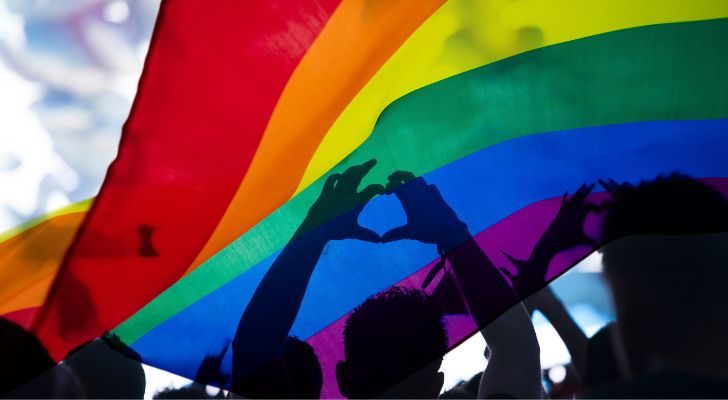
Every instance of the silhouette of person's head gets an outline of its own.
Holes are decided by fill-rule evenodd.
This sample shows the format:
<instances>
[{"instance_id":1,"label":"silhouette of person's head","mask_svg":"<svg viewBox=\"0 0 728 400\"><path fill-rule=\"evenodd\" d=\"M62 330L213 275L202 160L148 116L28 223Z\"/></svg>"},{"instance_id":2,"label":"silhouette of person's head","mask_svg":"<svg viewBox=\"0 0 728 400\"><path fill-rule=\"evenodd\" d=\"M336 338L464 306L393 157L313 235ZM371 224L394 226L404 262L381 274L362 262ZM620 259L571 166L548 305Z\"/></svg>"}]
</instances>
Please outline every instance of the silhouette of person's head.
<instances>
[{"instance_id":1,"label":"silhouette of person's head","mask_svg":"<svg viewBox=\"0 0 728 400\"><path fill-rule=\"evenodd\" d=\"M258 368L251 374L237 381L232 382L231 390L235 393L250 398L319 398L323 384L323 375L320 362L312 346L298 338L289 336L284 344L282 356L273 360L265 365Z\"/></svg>"},{"instance_id":2,"label":"silhouette of person's head","mask_svg":"<svg viewBox=\"0 0 728 400\"><path fill-rule=\"evenodd\" d=\"M702 371L711 369L712 357L725 353L716 351L724 346L724 337L728 332L728 298L725 294L728 287L728 233L728 205L721 194L703 183L681 175L675 175L634 186L610 184L607 188L613 198L603 225L602 237L611 242L603 248L604 272L613 293L618 323L617 340L623 351L618 358L624 373L630 375L649 373L659 369L677 369L685 371Z\"/></svg>"},{"instance_id":3,"label":"silhouette of person's head","mask_svg":"<svg viewBox=\"0 0 728 400\"><path fill-rule=\"evenodd\" d=\"M607 187L612 198L602 228L602 236L605 242L631 235L684 235L725 232L728 227L728 209L726 200L720 192L705 184L687 176L675 173L667 177L659 177L651 181L643 181L639 185L621 184L612 184Z\"/></svg>"},{"instance_id":4,"label":"silhouette of person's head","mask_svg":"<svg viewBox=\"0 0 728 400\"><path fill-rule=\"evenodd\" d=\"M436 398L443 384L443 375L438 372L443 356L447 349L447 335L443 323L443 312L436 302L422 290L394 287L367 300L354 310L346 322L344 333L345 359L337 365L337 379L341 393L350 398L368 398L379 396L394 398Z\"/></svg>"},{"instance_id":5,"label":"silhouette of person's head","mask_svg":"<svg viewBox=\"0 0 728 400\"><path fill-rule=\"evenodd\" d=\"M45 372L56 365L41 342L32 334L13 322L0 317L0 354L2 354L2 363L0 363L0 395L4 395Z\"/></svg>"},{"instance_id":6,"label":"silhouette of person's head","mask_svg":"<svg viewBox=\"0 0 728 400\"><path fill-rule=\"evenodd\" d=\"M295 337L289 337L286 342L284 348L284 358L291 382L292 391L291 396L296 398L309 399L319 398L323 382L323 375L320 363L313 347L309 344Z\"/></svg>"},{"instance_id":7,"label":"silhouette of person's head","mask_svg":"<svg viewBox=\"0 0 728 400\"><path fill-rule=\"evenodd\" d=\"M71 369L80 382L86 395L90 398L143 398L146 384L145 374L141 365L139 355L119 341L117 337L108 337L104 339L95 339L70 351L63 363Z\"/></svg>"}]
</instances>

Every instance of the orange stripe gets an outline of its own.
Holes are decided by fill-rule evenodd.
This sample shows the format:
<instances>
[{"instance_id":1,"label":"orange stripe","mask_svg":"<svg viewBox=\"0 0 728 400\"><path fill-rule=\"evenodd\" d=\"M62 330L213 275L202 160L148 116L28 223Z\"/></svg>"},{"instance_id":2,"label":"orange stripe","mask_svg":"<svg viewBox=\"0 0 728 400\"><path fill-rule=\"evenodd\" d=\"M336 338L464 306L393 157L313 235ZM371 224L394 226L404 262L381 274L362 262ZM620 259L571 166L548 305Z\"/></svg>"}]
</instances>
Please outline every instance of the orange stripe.
<instances>
[{"instance_id":1,"label":"orange stripe","mask_svg":"<svg viewBox=\"0 0 728 400\"><path fill-rule=\"evenodd\" d=\"M341 3L290 79L276 107L248 172L220 222L205 246L191 266L188 272L209 258L285 202L293 195L316 148L338 116L381 66L420 25L442 4L445 0L422 0L415 2L408 0L373 1L368 0L346 0Z\"/></svg>"},{"instance_id":2,"label":"orange stripe","mask_svg":"<svg viewBox=\"0 0 728 400\"><path fill-rule=\"evenodd\" d=\"M0 301L0 315L9 313L24 308L37 307L42 305L64 255L85 215L85 210L56 216L17 234L0 243Z\"/></svg>"}]
</instances>

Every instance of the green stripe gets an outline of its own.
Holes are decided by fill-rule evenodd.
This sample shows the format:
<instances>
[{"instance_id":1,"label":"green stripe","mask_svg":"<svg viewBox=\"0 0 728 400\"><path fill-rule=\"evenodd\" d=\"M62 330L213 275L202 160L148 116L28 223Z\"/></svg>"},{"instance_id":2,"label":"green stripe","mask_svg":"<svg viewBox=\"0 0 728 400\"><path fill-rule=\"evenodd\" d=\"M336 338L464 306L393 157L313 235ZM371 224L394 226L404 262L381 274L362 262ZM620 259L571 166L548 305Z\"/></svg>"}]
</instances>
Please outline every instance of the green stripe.
<instances>
[{"instance_id":1,"label":"green stripe","mask_svg":"<svg viewBox=\"0 0 728 400\"><path fill-rule=\"evenodd\" d=\"M431 171L478 150L506 140L534 133L639 121L728 118L728 18L708 21L656 25L613 32L535 50L449 78L416 91L394 102L382 113L369 139L331 171L337 172L375 157L379 162L362 184L386 181L386 176L394 170L409 170L419 175ZM272 254L285 245L319 193L323 180L319 180L292 199L182 280L170 288L115 330L126 343L131 343L162 322Z\"/></svg>"}]
</instances>

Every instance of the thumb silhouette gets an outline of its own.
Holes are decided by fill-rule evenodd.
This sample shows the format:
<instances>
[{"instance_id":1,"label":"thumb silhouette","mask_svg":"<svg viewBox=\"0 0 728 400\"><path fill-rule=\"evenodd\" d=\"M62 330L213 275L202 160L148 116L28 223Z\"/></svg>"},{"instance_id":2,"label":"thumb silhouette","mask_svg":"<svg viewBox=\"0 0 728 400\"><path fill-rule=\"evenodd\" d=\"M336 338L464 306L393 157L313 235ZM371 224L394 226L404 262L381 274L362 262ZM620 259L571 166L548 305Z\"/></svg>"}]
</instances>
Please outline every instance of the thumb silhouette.
<instances>
[{"instance_id":1,"label":"thumb silhouette","mask_svg":"<svg viewBox=\"0 0 728 400\"><path fill-rule=\"evenodd\" d=\"M384 243L401 240L408 239L412 239L414 235L414 228L407 224L402 226L394 228L390 230L383 234L381 238L381 242Z\"/></svg>"}]
</instances>

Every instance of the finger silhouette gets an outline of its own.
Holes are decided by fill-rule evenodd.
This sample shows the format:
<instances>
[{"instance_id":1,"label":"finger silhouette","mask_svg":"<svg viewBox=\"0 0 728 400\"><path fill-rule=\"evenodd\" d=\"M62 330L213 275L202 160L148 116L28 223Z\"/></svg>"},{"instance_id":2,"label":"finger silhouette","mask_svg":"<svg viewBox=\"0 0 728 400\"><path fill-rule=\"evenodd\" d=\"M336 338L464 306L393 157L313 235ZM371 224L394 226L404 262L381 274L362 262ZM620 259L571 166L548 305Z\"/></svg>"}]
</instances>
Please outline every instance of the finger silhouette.
<instances>
[{"instance_id":1,"label":"finger silhouette","mask_svg":"<svg viewBox=\"0 0 728 400\"><path fill-rule=\"evenodd\" d=\"M571 198L571 202L575 204L582 204L585 200L588 195L592 190L595 184L582 184L579 188Z\"/></svg>"},{"instance_id":2,"label":"finger silhouette","mask_svg":"<svg viewBox=\"0 0 728 400\"><path fill-rule=\"evenodd\" d=\"M527 261L521 260L515 258L509 254L502 250L501 249L501 253L520 271L521 271L521 269L527 265ZM507 269L504 269L508 275L512 278L513 277Z\"/></svg>"},{"instance_id":3,"label":"finger silhouette","mask_svg":"<svg viewBox=\"0 0 728 400\"><path fill-rule=\"evenodd\" d=\"M364 177L377 163L375 159L372 159L360 165L356 165L349 168L343 173L336 187L338 190L346 192L355 192Z\"/></svg>"},{"instance_id":4,"label":"finger silhouette","mask_svg":"<svg viewBox=\"0 0 728 400\"><path fill-rule=\"evenodd\" d=\"M397 170L392 173L388 178L391 181L399 181L403 182L403 183L415 178L415 174L409 171Z\"/></svg>"},{"instance_id":5,"label":"finger silhouette","mask_svg":"<svg viewBox=\"0 0 728 400\"><path fill-rule=\"evenodd\" d=\"M583 183L577 190L574 194L569 197L567 192L563 195L562 200L562 204L567 205L572 205L579 206L583 205L588 195L592 190L594 186L593 184L588 185Z\"/></svg>"},{"instance_id":6,"label":"finger silhouette","mask_svg":"<svg viewBox=\"0 0 728 400\"><path fill-rule=\"evenodd\" d=\"M388 178L388 182L386 188L385 188L387 193L390 193L395 190L400 186L405 183L415 178L415 176L412 172L399 170L392 173Z\"/></svg>"},{"instance_id":7,"label":"finger silhouette","mask_svg":"<svg viewBox=\"0 0 728 400\"><path fill-rule=\"evenodd\" d=\"M384 194L385 190L383 185L379 184L372 184L364 188L359 194L358 193L361 202L363 203L367 202L377 195Z\"/></svg>"},{"instance_id":8,"label":"finger silhouette","mask_svg":"<svg viewBox=\"0 0 728 400\"><path fill-rule=\"evenodd\" d=\"M518 273L514 275L510 270L506 268L503 268L499 270L508 277L508 279L515 285L517 281L518 277Z\"/></svg>"},{"instance_id":9,"label":"finger silhouette","mask_svg":"<svg viewBox=\"0 0 728 400\"><path fill-rule=\"evenodd\" d=\"M399 240L408 239L412 238L412 227L408 225L404 225L399 227L392 229L384 234L381 239L382 243L385 243Z\"/></svg>"},{"instance_id":10,"label":"finger silhouette","mask_svg":"<svg viewBox=\"0 0 728 400\"><path fill-rule=\"evenodd\" d=\"M610 178L606 181L602 180L598 180L599 184L608 192L612 194L618 189L619 185L614 179Z\"/></svg>"},{"instance_id":11,"label":"finger silhouette","mask_svg":"<svg viewBox=\"0 0 728 400\"><path fill-rule=\"evenodd\" d=\"M370 229L360 226L356 226L350 234L350 238L365 241L377 243L381 242L381 237L377 233Z\"/></svg>"}]
</instances>

